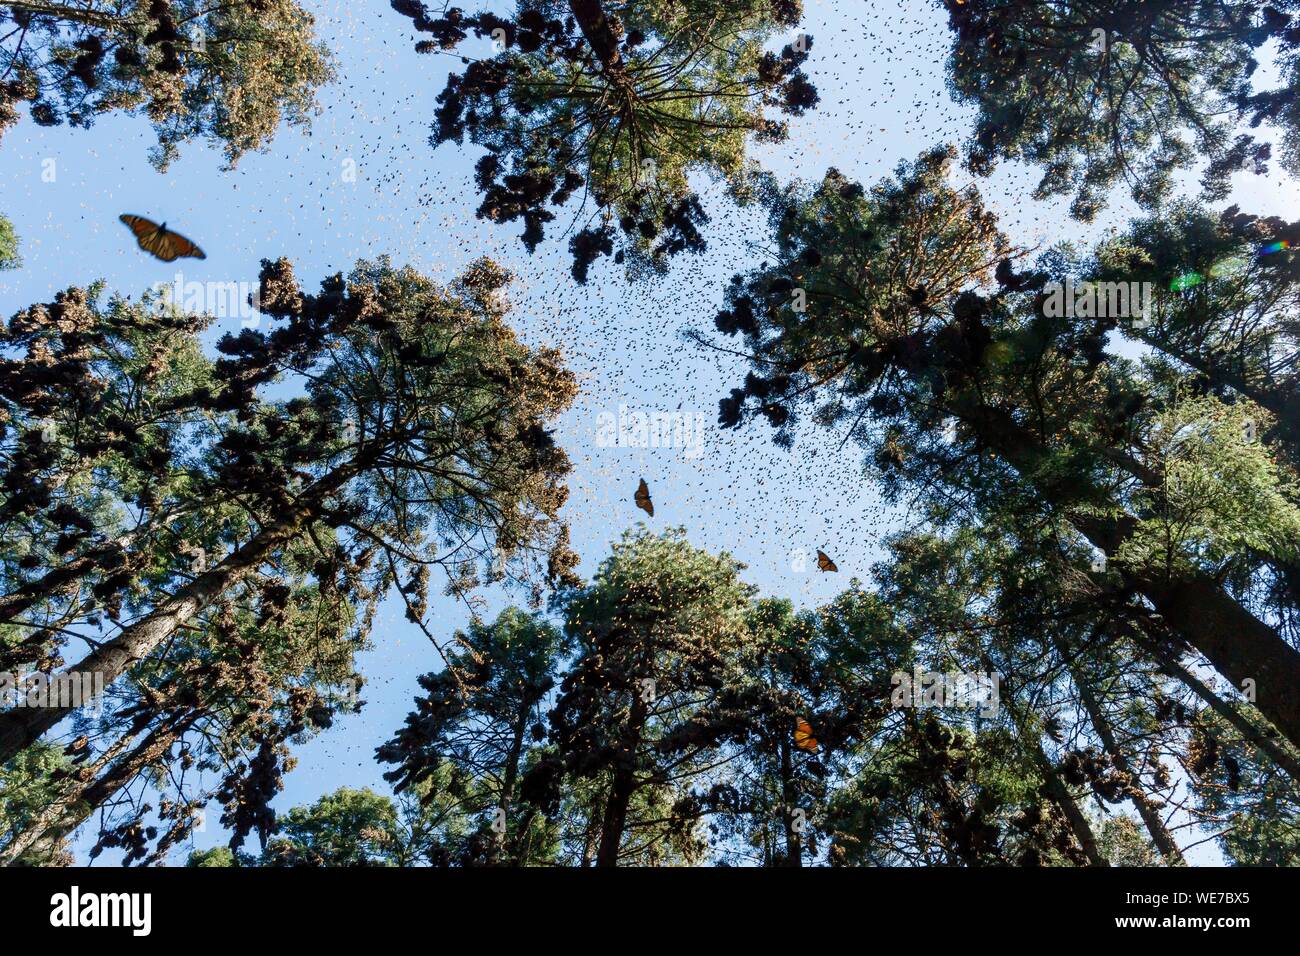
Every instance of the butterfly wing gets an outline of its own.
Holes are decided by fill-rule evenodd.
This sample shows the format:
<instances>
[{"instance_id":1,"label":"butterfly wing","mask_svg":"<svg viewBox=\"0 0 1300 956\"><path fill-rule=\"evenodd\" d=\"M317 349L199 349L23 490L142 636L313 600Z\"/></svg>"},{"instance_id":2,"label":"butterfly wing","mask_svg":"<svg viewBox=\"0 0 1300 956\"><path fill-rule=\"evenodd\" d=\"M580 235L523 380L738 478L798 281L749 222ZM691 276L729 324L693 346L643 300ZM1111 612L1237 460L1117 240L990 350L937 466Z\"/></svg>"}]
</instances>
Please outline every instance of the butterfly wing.
<instances>
[{"instance_id":1,"label":"butterfly wing","mask_svg":"<svg viewBox=\"0 0 1300 956\"><path fill-rule=\"evenodd\" d=\"M646 482L642 477L634 496L635 505L647 513L650 517L654 517L654 506Z\"/></svg>"},{"instance_id":2,"label":"butterfly wing","mask_svg":"<svg viewBox=\"0 0 1300 956\"><path fill-rule=\"evenodd\" d=\"M138 239L138 244L142 249L160 260L167 262L173 261L177 256L171 254L170 246L166 241L166 233L159 230L149 235Z\"/></svg>"},{"instance_id":3,"label":"butterfly wing","mask_svg":"<svg viewBox=\"0 0 1300 956\"><path fill-rule=\"evenodd\" d=\"M153 243L160 229L159 225L146 218L131 214L123 214L118 217L133 233L141 249L153 253L149 246Z\"/></svg>"},{"instance_id":4,"label":"butterfly wing","mask_svg":"<svg viewBox=\"0 0 1300 956\"><path fill-rule=\"evenodd\" d=\"M819 569L824 572L837 572L838 568L834 561L822 551L818 548L817 555L817 561Z\"/></svg>"},{"instance_id":5,"label":"butterfly wing","mask_svg":"<svg viewBox=\"0 0 1300 956\"><path fill-rule=\"evenodd\" d=\"M819 748L819 744L814 735L812 727L807 720L800 718L797 722L795 732L795 742L797 747L812 752L816 752Z\"/></svg>"},{"instance_id":6,"label":"butterfly wing","mask_svg":"<svg viewBox=\"0 0 1300 956\"><path fill-rule=\"evenodd\" d=\"M191 257L202 260L206 258L204 252L193 242L180 234L168 231L163 231L161 238L162 249L155 254L165 261L169 262L181 257Z\"/></svg>"},{"instance_id":7,"label":"butterfly wing","mask_svg":"<svg viewBox=\"0 0 1300 956\"><path fill-rule=\"evenodd\" d=\"M165 262L171 262L180 257L207 258L202 250L184 236L167 230L147 218L130 214L123 214L118 218L132 230L140 248L148 253Z\"/></svg>"}]
</instances>

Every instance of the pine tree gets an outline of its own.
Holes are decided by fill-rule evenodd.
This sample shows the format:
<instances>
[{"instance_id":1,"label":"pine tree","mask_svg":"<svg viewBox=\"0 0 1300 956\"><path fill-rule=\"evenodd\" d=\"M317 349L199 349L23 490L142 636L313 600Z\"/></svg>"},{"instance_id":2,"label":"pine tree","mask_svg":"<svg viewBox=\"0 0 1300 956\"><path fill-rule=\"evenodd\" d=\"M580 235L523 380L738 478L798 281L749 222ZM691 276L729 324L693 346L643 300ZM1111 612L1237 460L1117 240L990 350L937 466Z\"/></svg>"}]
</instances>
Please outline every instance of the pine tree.
<instances>
[{"instance_id":1,"label":"pine tree","mask_svg":"<svg viewBox=\"0 0 1300 956\"><path fill-rule=\"evenodd\" d=\"M1100 245L1079 279L1094 281L1150 282L1155 293L1147 316L1118 324L1125 334L1156 349L1196 375L1221 398L1243 397L1266 411L1270 419L1256 423L1261 441L1280 444L1283 456L1294 467L1300 464L1300 370L1297 366L1300 332L1295 321L1300 280L1300 223L1245 214L1234 206L1217 215L1198 203L1181 203L1158 215L1138 220L1121 236Z\"/></svg>"},{"instance_id":2,"label":"pine tree","mask_svg":"<svg viewBox=\"0 0 1300 956\"><path fill-rule=\"evenodd\" d=\"M1169 195L1177 171L1208 160L1200 188L1212 200L1226 197L1231 174L1243 169L1265 172L1271 146L1236 128L1240 120L1273 120L1284 134L1286 168L1297 169L1294 96L1297 34L1291 23L1290 2L1262 8L1254 2L1189 2L1182 0L1087 0L1065 4L1043 4L1022 0L945 0L954 37L948 68L949 88L957 98L979 109L966 160L976 173L987 174L1000 159L1021 159L1044 168L1036 197L1073 194L1072 215L1089 222L1104 207L1110 187L1124 181L1137 203L1152 208ZM1251 78L1259 65L1255 53L1272 40L1280 41L1282 87L1252 95Z\"/></svg>"},{"instance_id":3,"label":"pine tree","mask_svg":"<svg viewBox=\"0 0 1300 956\"><path fill-rule=\"evenodd\" d=\"M252 715L236 736L251 747L252 760L232 762L216 796L229 804L235 836L270 833L267 801L277 792L291 737L327 724L378 596L394 588L420 628L433 567L446 571L452 592L464 596L484 577L507 576L537 598L548 584L569 580L575 559L558 519L568 462L546 432L546 422L572 399L573 383L553 352L526 350L504 323L503 272L481 261L449 288L384 263L360 264L349 279L327 279L319 296L304 294L285 261L264 265L261 303L275 328L222 339L216 363L199 355L195 336L207 320L116 299L101 307L99 290L68 290L53 303L23 310L9 322L0 393L5 413L2 524L4 663L56 674L78 626L102 637L67 673L97 675L119 706L107 718L118 740L80 755L79 786L105 799L174 755L186 735L236 713ZM0 718L6 760L19 753L76 708L9 709ZM139 822L131 815L104 846L128 844L132 858L145 856ZM281 376L302 383L304 395L269 400L258 393ZM175 801L164 845L189 831L189 801ZM328 660L331 622L341 657Z\"/></svg>"},{"instance_id":4,"label":"pine tree","mask_svg":"<svg viewBox=\"0 0 1300 956\"><path fill-rule=\"evenodd\" d=\"M18 268L22 264L18 246L18 238L9 219L0 213L0 271Z\"/></svg>"},{"instance_id":5,"label":"pine tree","mask_svg":"<svg viewBox=\"0 0 1300 956\"><path fill-rule=\"evenodd\" d=\"M1104 337L1113 320L1054 315L1044 308L1047 273L1015 273L1008 246L973 190L953 192L942 179L948 155L940 150L876 187L871 194L833 174L812 194L793 193L775 207L777 263L735 280L717 324L723 333L743 332L756 369L720 408L723 425L738 425L747 410L762 414L778 428L778 440L790 433L795 411L825 394L816 419L826 425L847 424L849 434L867 446L889 489L941 487L978 511L982 501L1022 500L1027 514L1058 522L1108 556L1114 584L1145 596L1161 619L1235 685L1250 680L1273 689L1258 696L1258 707L1290 741L1300 740L1300 708L1284 689L1300 679L1300 656L1252 606L1251 594L1225 590L1222 578L1243 559L1249 569L1259 563L1240 551L1262 532L1280 560L1290 560L1290 549L1232 503L1246 495L1271 507L1289 528L1296 510L1284 476L1263 448L1251 451L1232 423L1242 412L1177 405L1172 394L1104 350ZM1191 419L1205 437L1187 474L1215 488L1209 506L1171 484L1184 465L1145 439ZM989 295L973 291L997 279Z\"/></svg>"},{"instance_id":6,"label":"pine tree","mask_svg":"<svg viewBox=\"0 0 1300 956\"><path fill-rule=\"evenodd\" d=\"M440 98L433 142L469 140L489 150L477 163L476 182L483 199L477 215L498 222L524 221L522 238L531 252L543 241L546 226L575 195L582 196L570 244L575 279L585 283L590 265L602 255L660 270L672 254L706 248L700 228L708 219L688 177L697 170L724 181L742 199L750 189L746 149L750 136L769 142L785 138L785 123L770 117L775 112L798 115L816 104L817 94L801 70L812 41L802 34L776 54L763 48L774 35L798 25L801 14L800 0L740 0L736 2L640 0L529 0L512 18L451 8L435 16L418 0L393 0L392 6L432 39L417 42L419 52L455 50L470 34L495 42L497 51L451 76Z\"/></svg>"},{"instance_id":7,"label":"pine tree","mask_svg":"<svg viewBox=\"0 0 1300 956\"><path fill-rule=\"evenodd\" d=\"M543 705L556 683L562 642L558 629L539 617L511 607L501 613L491 625L476 621L454 637L455 649L443 671L420 677L423 695L399 732L376 751L379 761L399 765L384 776L399 794L430 782L441 774L443 783L425 788L422 800L427 803L445 794L456 797L463 815L477 824L462 846L447 847L448 857L463 863L532 864L546 863L553 842L536 807L519 799L519 785L524 773L540 758L539 743L545 736Z\"/></svg>"},{"instance_id":8,"label":"pine tree","mask_svg":"<svg viewBox=\"0 0 1300 956\"><path fill-rule=\"evenodd\" d=\"M32 119L40 125L90 126L98 115L115 110L148 116L159 138L150 161L165 170L184 143L198 138L220 145L231 168L246 153L264 148L282 121L306 127L314 110L315 89L334 77L327 50L313 39L313 18L293 0L245 0L213 6L193 0L129 0L125 3L66 3L33 1L7 4L0 14L1 48L7 57L6 81L0 84L0 135L19 119L18 105L26 102Z\"/></svg>"},{"instance_id":9,"label":"pine tree","mask_svg":"<svg viewBox=\"0 0 1300 956\"><path fill-rule=\"evenodd\" d=\"M699 816L684 783L696 781L717 751L722 729L700 719L738 679L748 634L744 617L752 590L737 579L738 566L727 554L715 556L691 547L680 530L657 536L641 530L624 535L589 586L567 592L559 599L567 638L575 643L576 659L565 675L549 717L551 743L556 751L528 772L522 794L552 816L559 814L564 787L570 782L594 780L600 785L599 801L592 805L595 864L614 867L666 843L689 847L699 841L694 832Z\"/></svg>"},{"instance_id":10,"label":"pine tree","mask_svg":"<svg viewBox=\"0 0 1300 956\"><path fill-rule=\"evenodd\" d=\"M762 599L749 610L750 644L746 647L741 679L695 718L696 723L726 730L726 782L700 791L695 797L702 809L709 811L720 858L778 866L802 866L820 859L826 844L826 809L840 780L859 765L887 715L891 672L905 663L909 641L892 627L892 617L874 594L854 588L817 610L796 614L788 600ZM801 747L795 733L802 722L814 736Z\"/></svg>"}]
</instances>

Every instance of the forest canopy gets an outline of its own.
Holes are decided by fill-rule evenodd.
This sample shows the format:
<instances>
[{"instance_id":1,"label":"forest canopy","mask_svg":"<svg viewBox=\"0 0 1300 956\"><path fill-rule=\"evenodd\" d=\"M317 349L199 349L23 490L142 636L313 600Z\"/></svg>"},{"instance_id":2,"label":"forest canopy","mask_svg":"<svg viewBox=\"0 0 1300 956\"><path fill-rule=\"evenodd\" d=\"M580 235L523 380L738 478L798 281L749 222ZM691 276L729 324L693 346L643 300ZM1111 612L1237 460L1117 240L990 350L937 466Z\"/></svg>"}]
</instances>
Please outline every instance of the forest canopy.
<instances>
[{"instance_id":1,"label":"forest canopy","mask_svg":"<svg viewBox=\"0 0 1300 956\"><path fill-rule=\"evenodd\" d=\"M161 207L196 189L176 163L182 148L215 157L207 247L125 210L130 263L62 254L47 224L71 208L7 192L0 222L0 289L18 291L0 322L0 863L17 866L181 864L196 868L411 867L1090 867L1300 864L1300 220L1288 192L1300 170L1300 2L936 0L923 13L938 45L897 37L915 74L938 71L956 120L909 147L871 135L880 101L919 112L920 79L903 93L863 85L894 53L843 29L814 45L810 25L845 21L792 0L531 0L466 8L401 0L365 13L402 69L377 69L384 108L364 158L378 172L363 191L338 175L339 128L316 123L324 167L276 138L368 92L336 19L295 0L0 2L0 163L37 127L67 126L70 149L104 149L95 121L112 114L156 138L146 185ZM257 276L230 311L163 292L180 259L210 290L241 266ZM628 450L583 428L634 394L646 434ZM247 217L237 195L250 152L274 199ZM686 453L684 404L699 390L711 405L690 439L709 459ZM293 776L305 753L329 767L307 784ZM113 173L96 170L79 189L111 191ZM364 229L334 213L352 202L365 209ZM824 134L847 103L851 136Z\"/></svg>"}]
</instances>

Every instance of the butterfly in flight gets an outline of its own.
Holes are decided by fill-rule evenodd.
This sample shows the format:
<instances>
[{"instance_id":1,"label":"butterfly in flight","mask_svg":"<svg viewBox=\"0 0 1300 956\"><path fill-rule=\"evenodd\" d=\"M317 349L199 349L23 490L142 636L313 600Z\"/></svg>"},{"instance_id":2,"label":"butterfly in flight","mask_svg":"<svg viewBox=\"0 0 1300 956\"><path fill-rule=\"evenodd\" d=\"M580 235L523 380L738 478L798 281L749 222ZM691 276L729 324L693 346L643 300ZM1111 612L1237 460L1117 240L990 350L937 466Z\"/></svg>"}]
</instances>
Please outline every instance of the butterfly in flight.
<instances>
[{"instance_id":1,"label":"butterfly in flight","mask_svg":"<svg viewBox=\"0 0 1300 956\"><path fill-rule=\"evenodd\" d=\"M650 517L654 517L654 506L650 496L649 489L643 477L634 495L634 500L637 507L645 511Z\"/></svg>"},{"instance_id":2,"label":"butterfly in flight","mask_svg":"<svg viewBox=\"0 0 1300 956\"><path fill-rule=\"evenodd\" d=\"M817 549L817 564L819 569L824 572L837 572L838 568L834 561L821 550Z\"/></svg>"},{"instance_id":3,"label":"butterfly in flight","mask_svg":"<svg viewBox=\"0 0 1300 956\"><path fill-rule=\"evenodd\" d=\"M794 735L796 746L810 752L816 752L819 748L819 744L813 733L813 729L806 719L798 718Z\"/></svg>"},{"instance_id":4,"label":"butterfly in flight","mask_svg":"<svg viewBox=\"0 0 1300 956\"><path fill-rule=\"evenodd\" d=\"M206 258L204 252L195 244L180 234L168 230L165 224L159 225L146 218L130 214L123 214L119 218L133 232L140 248L162 261L171 262L181 257Z\"/></svg>"}]
</instances>

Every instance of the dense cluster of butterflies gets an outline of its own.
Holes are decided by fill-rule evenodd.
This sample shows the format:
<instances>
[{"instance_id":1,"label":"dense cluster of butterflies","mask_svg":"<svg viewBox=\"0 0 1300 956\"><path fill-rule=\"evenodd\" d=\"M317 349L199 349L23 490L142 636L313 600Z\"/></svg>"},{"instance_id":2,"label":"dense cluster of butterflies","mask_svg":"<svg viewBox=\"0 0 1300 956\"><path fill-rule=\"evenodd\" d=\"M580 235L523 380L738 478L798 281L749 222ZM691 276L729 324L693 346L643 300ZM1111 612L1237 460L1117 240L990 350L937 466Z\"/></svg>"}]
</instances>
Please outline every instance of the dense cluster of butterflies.
<instances>
[{"instance_id":1,"label":"dense cluster of butterflies","mask_svg":"<svg viewBox=\"0 0 1300 956\"><path fill-rule=\"evenodd\" d=\"M449 276L484 253L499 259L518 275L517 322L538 341L562 346L572 367L589 383L592 408L614 408L634 395L644 406L666 391L695 409L715 406L724 380L723 360L679 336L686 315L692 325L710 329L718 304L717 262L757 263L751 237L762 221L726 205L723 184L699 189L714 221L710 236L711 256L676 259L670 284L645 286L635 298L623 294L621 277L611 268L611 281L574 288L563 254L555 261L517 255L513 233L465 214L465 192L473 180L446 174L450 146L416 156L410 145L426 139L437 85L395 96L391 85L359 83L336 105L335 127L353 130L363 146L317 138L324 156L302 155L264 200L278 205L245 205L249 181L225 198L228 209L240 211L224 235L264 239L257 223L272 222L305 242L304 255L315 255L328 238L338 238L348 248L391 252L396 260L433 263ZM913 154L964 123L930 63L942 61L950 41L945 23L900 0L837 13L837 31L819 29L810 6L806 27L822 44L818 60L853 81L837 96L826 85L816 124L791 124L793 168L782 172L817 182L829 164L868 184L889 171L897 158ZM911 523L903 505L890 505L862 489L860 457L801 448L801 458L772 447L769 431L757 428L710 432L708 454L683 472L659 473L654 490L662 501L707 495L714 516L736 516L735 528L714 517L713 534L743 551L766 551L773 569L787 568L786 541L834 530L830 551L870 555L885 532ZM198 243L144 216L123 215L141 251L163 262L206 258ZM338 40L349 49L407 47L407 36L396 39L367 16L341 11ZM351 214L339 184L339 163L357 156L368 191L356 198L367 205L384 196L392 201ZM1035 233L1043 221L1034 202L1008 202L1008 224ZM580 471L573 500L599 509L603 490ZM794 729L796 746L811 753L819 746L813 727L801 719ZM653 519L656 505L647 481L636 484L633 505ZM818 548L815 567L824 575L840 570L830 553ZM1030 169L1019 174L1026 197L1037 181ZM880 142L888 134L890 149L859 150L861 142ZM392 215L400 208L403 228L394 233ZM277 203L287 194L298 200L282 211ZM814 518L826 526L816 532L802 526ZM369 765L367 745L355 765ZM331 265L345 269L350 261L339 257ZM874 91L863 98L854 82ZM380 93L386 109L373 109Z\"/></svg>"}]
</instances>

